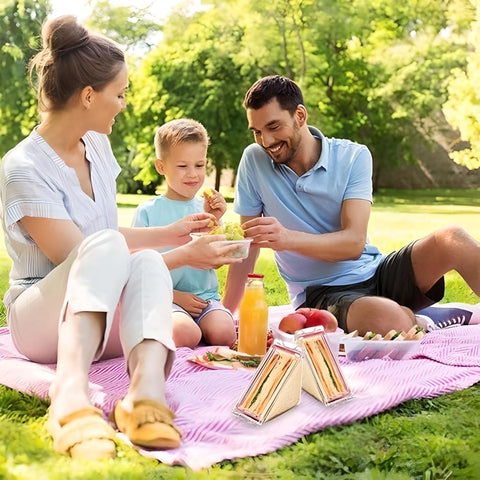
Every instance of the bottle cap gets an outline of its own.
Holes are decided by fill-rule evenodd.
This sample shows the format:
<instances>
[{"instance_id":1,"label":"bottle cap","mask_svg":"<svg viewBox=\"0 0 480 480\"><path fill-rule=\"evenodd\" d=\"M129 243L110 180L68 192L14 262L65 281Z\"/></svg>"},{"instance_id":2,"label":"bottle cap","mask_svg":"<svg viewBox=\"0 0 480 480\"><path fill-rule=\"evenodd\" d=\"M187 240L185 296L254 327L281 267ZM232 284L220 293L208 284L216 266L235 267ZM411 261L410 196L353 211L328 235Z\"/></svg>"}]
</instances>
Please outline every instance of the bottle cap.
<instances>
[{"instance_id":1,"label":"bottle cap","mask_svg":"<svg viewBox=\"0 0 480 480\"><path fill-rule=\"evenodd\" d=\"M249 273L248 276L248 278L256 279L255 278L259 279L263 279L264 277L264 275L262 274L253 273Z\"/></svg>"}]
</instances>

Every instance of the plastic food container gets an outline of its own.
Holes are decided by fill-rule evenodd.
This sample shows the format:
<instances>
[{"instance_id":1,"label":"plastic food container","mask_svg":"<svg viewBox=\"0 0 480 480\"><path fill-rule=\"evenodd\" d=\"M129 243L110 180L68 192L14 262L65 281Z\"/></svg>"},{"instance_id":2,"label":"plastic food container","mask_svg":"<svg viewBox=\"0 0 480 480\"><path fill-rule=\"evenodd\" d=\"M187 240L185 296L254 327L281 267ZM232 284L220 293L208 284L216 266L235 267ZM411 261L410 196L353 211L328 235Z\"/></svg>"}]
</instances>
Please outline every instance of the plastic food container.
<instances>
[{"instance_id":1,"label":"plastic food container","mask_svg":"<svg viewBox=\"0 0 480 480\"><path fill-rule=\"evenodd\" d=\"M302 386L302 355L300 349L293 345L286 345L276 339L258 367L255 374L247 388L234 408L233 413L254 423L261 424L276 417L295 406L300 402Z\"/></svg>"},{"instance_id":2,"label":"plastic food container","mask_svg":"<svg viewBox=\"0 0 480 480\"><path fill-rule=\"evenodd\" d=\"M406 359L416 354L419 350L421 344L421 340L406 340L402 341L388 340L365 340L360 337L355 337L351 338L345 338L341 340L345 347L345 355L347 360L356 362L365 360L386 358L394 360Z\"/></svg>"},{"instance_id":3,"label":"plastic food container","mask_svg":"<svg viewBox=\"0 0 480 480\"><path fill-rule=\"evenodd\" d=\"M352 396L350 389L347 385L337 358L333 353L323 327L319 326L300 330L295 333L295 342L302 351L303 355L303 371L302 388L315 398L327 405L340 400L346 400Z\"/></svg>"},{"instance_id":4,"label":"plastic food container","mask_svg":"<svg viewBox=\"0 0 480 480\"><path fill-rule=\"evenodd\" d=\"M238 248L230 252L229 252L227 256L235 258L241 258L243 259L248 257L250 245L253 239L249 239L239 240L229 240L213 242L214 243L221 246L228 245L237 245Z\"/></svg>"},{"instance_id":5,"label":"plastic food container","mask_svg":"<svg viewBox=\"0 0 480 480\"><path fill-rule=\"evenodd\" d=\"M230 252L227 256L235 258L241 258L243 259L248 257L250 245L253 239L247 238L248 239L230 240L224 240L212 242L213 244L221 246L228 245L237 245L238 248ZM190 235L193 239L209 235L208 234L202 233L191 233Z\"/></svg>"}]
</instances>

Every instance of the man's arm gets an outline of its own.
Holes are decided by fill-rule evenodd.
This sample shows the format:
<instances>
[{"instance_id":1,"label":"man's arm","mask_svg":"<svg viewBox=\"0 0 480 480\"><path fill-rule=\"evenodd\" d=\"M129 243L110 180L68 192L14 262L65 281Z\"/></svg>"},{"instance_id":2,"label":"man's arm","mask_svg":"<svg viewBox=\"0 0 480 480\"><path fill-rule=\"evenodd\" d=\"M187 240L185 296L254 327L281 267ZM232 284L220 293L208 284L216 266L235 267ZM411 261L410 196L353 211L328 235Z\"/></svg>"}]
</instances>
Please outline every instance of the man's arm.
<instances>
[{"instance_id":1,"label":"man's arm","mask_svg":"<svg viewBox=\"0 0 480 480\"><path fill-rule=\"evenodd\" d=\"M259 247L267 247L277 251L288 250L323 261L332 262L359 258L365 247L371 204L369 200L351 199L343 202L341 214L341 231L323 234L314 234L290 230L283 227L275 217L241 217L242 226L246 229L246 235L255 239L251 245L249 257L239 264L231 265L228 271L223 301L224 305L233 312L237 309L243 295L244 287L248 273L253 272L259 252Z\"/></svg>"},{"instance_id":2,"label":"man's arm","mask_svg":"<svg viewBox=\"0 0 480 480\"><path fill-rule=\"evenodd\" d=\"M228 271L225 286L225 290L222 302L226 308L228 308L233 314L237 309L244 294L244 287L249 273L253 272L259 253L260 248L251 244L248 257L240 263L230 265ZM240 221L242 225L248 221L259 217L249 217L241 216Z\"/></svg>"},{"instance_id":3,"label":"man's arm","mask_svg":"<svg viewBox=\"0 0 480 480\"><path fill-rule=\"evenodd\" d=\"M359 258L363 251L366 243L368 223L371 209L371 201L358 199L351 199L343 202L341 213L341 227L339 231L323 234L314 234L290 230L283 227L277 219L272 217L266 217L256 218L245 222L244 226L247 236L255 238L252 245L271 248L277 251L290 250L309 257L328 262L334 262Z\"/></svg>"}]
</instances>

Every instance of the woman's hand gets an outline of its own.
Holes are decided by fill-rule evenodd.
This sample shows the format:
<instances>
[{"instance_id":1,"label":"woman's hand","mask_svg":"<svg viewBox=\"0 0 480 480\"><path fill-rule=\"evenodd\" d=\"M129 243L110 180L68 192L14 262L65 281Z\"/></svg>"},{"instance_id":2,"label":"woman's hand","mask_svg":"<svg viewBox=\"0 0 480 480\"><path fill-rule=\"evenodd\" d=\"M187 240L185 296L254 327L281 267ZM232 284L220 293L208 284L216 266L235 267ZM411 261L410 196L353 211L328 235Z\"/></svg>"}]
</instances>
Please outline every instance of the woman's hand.
<instances>
[{"instance_id":1,"label":"woman's hand","mask_svg":"<svg viewBox=\"0 0 480 480\"><path fill-rule=\"evenodd\" d=\"M171 237L177 239L177 241L171 244L180 245L185 244L191 240L190 233L205 233L209 232L216 222L215 216L209 213L202 212L202 213L188 215L181 219L173 223L167 227L170 231Z\"/></svg>"},{"instance_id":2,"label":"woman's hand","mask_svg":"<svg viewBox=\"0 0 480 480\"><path fill-rule=\"evenodd\" d=\"M218 222L225 213L227 209L227 205L223 195L219 192L213 189L209 189L204 192L204 211L208 213L213 214Z\"/></svg>"},{"instance_id":3,"label":"woman's hand","mask_svg":"<svg viewBox=\"0 0 480 480\"><path fill-rule=\"evenodd\" d=\"M190 233L208 233L216 223L216 219L214 215L202 211L201 213L191 214L169 225L153 227L119 227L120 232L125 236L129 248L132 252L147 248L155 249L170 246L176 246L183 245L191 241Z\"/></svg>"},{"instance_id":4,"label":"woman's hand","mask_svg":"<svg viewBox=\"0 0 480 480\"><path fill-rule=\"evenodd\" d=\"M242 262L242 259L229 256L229 253L237 249L238 245L234 244L230 245L219 245L219 241L225 240L225 235L205 235L190 241L186 244L162 254L166 265L170 270L187 265L201 270L216 269L223 265Z\"/></svg>"}]
</instances>

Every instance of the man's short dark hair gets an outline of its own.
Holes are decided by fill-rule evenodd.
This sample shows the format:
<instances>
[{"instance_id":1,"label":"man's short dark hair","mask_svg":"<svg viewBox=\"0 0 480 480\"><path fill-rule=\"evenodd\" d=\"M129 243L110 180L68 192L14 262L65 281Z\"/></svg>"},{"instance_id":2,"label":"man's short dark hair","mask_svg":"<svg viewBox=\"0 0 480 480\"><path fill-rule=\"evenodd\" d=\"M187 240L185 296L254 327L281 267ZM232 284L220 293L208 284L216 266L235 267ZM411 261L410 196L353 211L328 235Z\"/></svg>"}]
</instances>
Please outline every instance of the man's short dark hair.
<instances>
[{"instance_id":1,"label":"man's short dark hair","mask_svg":"<svg viewBox=\"0 0 480 480\"><path fill-rule=\"evenodd\" d=\"M303 103L303 95L297 84L288 78L278 75L273 75L262 78L253 84L247 92L244 99L243 105L245 109L252 109L256 110L261 108L275 98L283 109L289 111L292 115L299 105Z\"/></svg>"}]
</instances>

